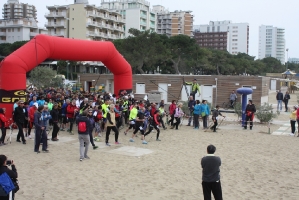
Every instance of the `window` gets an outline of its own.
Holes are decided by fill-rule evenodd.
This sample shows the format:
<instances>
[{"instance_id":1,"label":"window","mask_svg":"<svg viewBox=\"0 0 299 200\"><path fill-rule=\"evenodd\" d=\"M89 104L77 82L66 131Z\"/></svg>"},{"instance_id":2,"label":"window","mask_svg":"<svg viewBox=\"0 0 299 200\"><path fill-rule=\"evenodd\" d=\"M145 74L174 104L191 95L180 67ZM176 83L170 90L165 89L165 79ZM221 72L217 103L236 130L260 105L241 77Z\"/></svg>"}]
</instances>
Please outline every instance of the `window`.
<instances>
[{"instance_id":1,"label":"window","mask_svg":"<svg viewBox=\"0 0 299 200\"><path fill-rule=\"evenodd\" d=\"M234 26L231 28L235 29L238 29L238 26Z\"/></svg>"},{"instance_id":2,"label":"window","mask_svg":"<svg viewBox=\"0 0 299 200\"><path fill-rule=\"evenodd\" d=\"M20 28L18 28L18 32L20 32Z\"/></svg>"},{"instance_id":3,"label":"window","mask_svg":"<svg viewBox=\"0 0 299 200\"><path fill-rule=\"evenodd\" d=\"M232 39L232 41L238 41L238 39Z\"/></svg>"},{"instance_id":4,"label":"window","mask_svg":"<svg viewBox=\"0 0 299 200\"><path fill-rule=\"evenodd\" d=\"M238 37L238 35L232 35L232 37Z\"/></svg>"},{"instance_id":5,"label":"window","mask_svg":"<svg viewBox=\"0 0 299 200\"><path fill-rule=\"evenodd\" d=\"M234 33L238 33L238 31L231 31Z\"/></svg>"},{"instance_id":6,"label":"window","mask_svg":"<svg viewBox=\"0 0 299 200\"><path fill-rule=\"evenodd\" d=\"M11 30L12 29L8 28L8 32L11 32ZM10 36L9 35L9 37L10 37Z\"/></svg>"}]
</instances>

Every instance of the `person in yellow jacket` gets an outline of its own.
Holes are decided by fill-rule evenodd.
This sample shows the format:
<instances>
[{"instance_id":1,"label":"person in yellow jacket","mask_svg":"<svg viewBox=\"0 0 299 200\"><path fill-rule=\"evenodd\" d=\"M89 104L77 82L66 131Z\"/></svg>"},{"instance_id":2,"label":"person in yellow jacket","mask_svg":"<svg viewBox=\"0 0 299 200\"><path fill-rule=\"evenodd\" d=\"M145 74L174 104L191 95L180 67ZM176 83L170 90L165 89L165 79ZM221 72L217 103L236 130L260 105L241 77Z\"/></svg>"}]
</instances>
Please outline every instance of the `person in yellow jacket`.
<instances>
[{"instance_id":1,"label":"person in yellow jacket","mask_svg":"<svg viewBox=\"0 0 299 200\"><path fill-rule=\"evenodd\" d=\"M298 105L296 105L292 108L295 109L291 111L290 117L291 131L290 136L294 136L295 134L295 129L296 129L295 127L297 119L297 113Z\"/></svg>"},{"instance_id":2,"label":"person in yellow jacket","mask_svg":"<svg viewBox=\"0 0 299 200\"><path fill-rule=\"evenodd\" d=\"M160 105L159 109L159 113L160 117L159 121L161 124L164 130L168 129L165 127L163 119L166 114L165 110L164 109L164 105Z\"/></svg>"},{"instance_id":3,"label":"person in yellow jacket","mask_svg":"<svg viewBox=\"0 0 299 200\"><path fill-rule=\"evenodd\" d=\"M185 82L186 85L191 85L191 91L190 96L193 96L194 101L195 99L195 94L198 92L200 96L200 88L199 84L198 84L196 79L193 79L193 82Z\"/></svg>"},{"instance_id":4,"label":"person in yellow jacket","mask_svg":"<svg viewBox=\"0 0 299 200\"><path fill-rule=\"evenodd\" d=\"M133 128L134 129L135 129L135 125L136 119L138 112L138 108L137 110L138 105L139 104L135 103L134 102L132 110L130 111L129 120L130 125L129 126L127 129L124 133L126 136L128 132L128 131Z\"/></svg>"}]
</instances>

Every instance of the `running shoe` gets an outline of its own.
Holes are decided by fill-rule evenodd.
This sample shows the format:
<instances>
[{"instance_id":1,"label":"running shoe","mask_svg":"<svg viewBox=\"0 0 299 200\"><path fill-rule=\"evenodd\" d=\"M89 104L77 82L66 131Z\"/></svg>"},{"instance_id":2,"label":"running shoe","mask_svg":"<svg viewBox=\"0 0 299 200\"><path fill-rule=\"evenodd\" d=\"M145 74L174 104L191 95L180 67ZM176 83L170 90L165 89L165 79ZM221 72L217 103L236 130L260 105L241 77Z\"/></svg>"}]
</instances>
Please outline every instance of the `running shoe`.
<instances>
[{"instance_id":1,"label":"running shoe","mask_svg":"<svg viewBox=\"0 0 299 200\"><path fill-rule=\"evenodd\" d=\"M132 138L128 141L133 142L134 142L134 140Z\"/></svg>"}]
</instances>

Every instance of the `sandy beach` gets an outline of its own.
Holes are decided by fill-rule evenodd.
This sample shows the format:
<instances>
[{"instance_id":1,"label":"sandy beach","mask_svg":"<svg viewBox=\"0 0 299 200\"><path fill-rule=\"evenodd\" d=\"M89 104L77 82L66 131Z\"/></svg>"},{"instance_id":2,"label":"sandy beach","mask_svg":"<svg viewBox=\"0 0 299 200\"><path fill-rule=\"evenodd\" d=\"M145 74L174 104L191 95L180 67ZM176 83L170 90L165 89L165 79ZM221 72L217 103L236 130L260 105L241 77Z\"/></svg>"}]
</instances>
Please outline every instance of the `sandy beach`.
<instances>
[{"instance_id":1,"label":"sandy beach","mask_svg":"<svg viewBox=\"0 0 299 200\"><path fill-rule=\"evenodd\" d=\"M217 133L207 132L182 125L178 131L169 129L161 132L160 136L161 142L155 140L155 133L151 133L146 139L150 141L145 145L141 144L140 135L133 144L129 142L132 130L126 137L121 130L119 141L120 145L114 145L114 135L110 136L111 147L105 147L103 141L95 143L101 147L96 150L90 149L89 154L90 160L79 161L79 151L78 134L70 135L66 132L59 132L59 142L48 141L50 153L43 153L37 154L33 152L34 139L28 139L26 145L15 142L17 131L14 129L12 143L0 147L0 153L5 155L14 160L19 174L20 190L16 195L17 200L50 200L55 199L90 200L96 199L111 200L123 200L127 199L134 200L188 200L203 199L201 184L202 171L200 161L205 154L207 145L212 144L217 147L216 155L222 158L221 175L223 198L227 200L248 200L263 199L295 200L299 199L299 173L298 148L299 137L279 136L268 134L268 128L262 124L255 125L252 131L248 130L244 131L238 123L233 121L226 121L219 129ZM271 131L275 131L284 123L288 123L288 113L283 113L271 124ZM290 106L296 104L296 95L291 94ZM269 101L275 103L275 94L271 93ZM232 113L226 118L237 119Z\"/></svg>"}]
</instances>

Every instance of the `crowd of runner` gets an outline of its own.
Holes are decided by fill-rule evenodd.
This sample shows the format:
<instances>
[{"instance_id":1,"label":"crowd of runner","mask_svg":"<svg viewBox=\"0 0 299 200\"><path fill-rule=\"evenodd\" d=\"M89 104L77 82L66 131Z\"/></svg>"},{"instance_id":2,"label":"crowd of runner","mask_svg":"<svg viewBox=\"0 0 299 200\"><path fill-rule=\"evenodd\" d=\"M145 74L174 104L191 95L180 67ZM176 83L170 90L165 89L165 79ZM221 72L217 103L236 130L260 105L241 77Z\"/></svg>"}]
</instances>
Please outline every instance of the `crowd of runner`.
<instances>
[{"instance_id":1,"label":"crowd of runner","mask_svg":"<svg viewBox=\"0 0 299 200\"><path fill-rule=\"evenodd\" d=\"M142 136L142 143L147 144L145 137L151 133L155 129L157 133L156 136L156 141L160 141L160 128L167 129L165 123L169 124L171 128L177 129L181 122L181 118L184 114L182 110L182 103L176 104L176 100L173 100L169 110L165 112L164 105L164 101L158 102L151 102L143 100L136 101L133 97L129 95L117 97L108 93L97 94L93 93L89 93L73 92L69 90L47 88L46 90L28 89L28 101L19 100L14 103L14 108L13 119L15 128L18 128L17 142L21 142L26 145L26 139L31 139L32 132L32 128L35 127L35 152L39 152L39 147L42 142L43 146L42 151L47 152L47 133L51 128L52 134L51 141L60 141L57 137L59 131L66 131L70 134L74 134L74 126L78 125L76 121L80 115L86 115L90 121L88 129L88 134L90 137L90 141L94 149L98 147L93 143L98 140L106 132L105 144L109 147L109 135L112 129L115 133L115 144L120 144L117 140L120 129L126 128L123 134L127 135L131 129L133 132L129 140L133 143L137 133L140 132ZM10 120L5 118L5 109L0 109L0 125L2 132L2 136L0 140L0 145L5 145L6 129L9 125Z\"/></svg>"}]
</instances>

